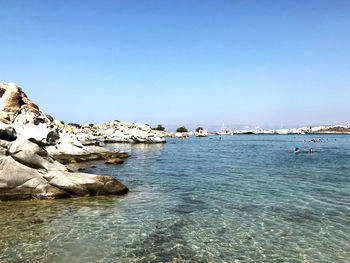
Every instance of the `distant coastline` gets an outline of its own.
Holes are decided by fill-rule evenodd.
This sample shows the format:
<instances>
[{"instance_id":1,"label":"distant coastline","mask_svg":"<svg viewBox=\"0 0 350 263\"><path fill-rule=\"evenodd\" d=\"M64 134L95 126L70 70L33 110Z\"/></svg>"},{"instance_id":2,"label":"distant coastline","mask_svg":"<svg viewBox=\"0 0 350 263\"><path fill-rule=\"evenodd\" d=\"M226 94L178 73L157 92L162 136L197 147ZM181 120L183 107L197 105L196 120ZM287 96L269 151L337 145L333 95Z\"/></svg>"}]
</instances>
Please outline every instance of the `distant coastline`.
<instances>
[{"instance_id":1,"label":"distant coastline","mask_svg":"<svg viewBox=\"0 0 350 263\"><path fill-rule=\"evenodd\" d=\"M314 126L304 127L292 129L253 129L249 130L235 131L235 133L240 134L322 134L326 133L333 134L349 134L350 132L350 126L342 125L323 125L319 126Z\"/></svg>"},{"instance_id":2,"label":"distant coastline","mask_svg":"<svg viewBox=\"0 0 350 263\"><path fill-rule=\"evenodd\" d=\"M318 126L307 126L299 128L281 129L255 129L233 130L227 130L227 135L234 134L350 134L350 126L344 125L322 125ZM165 137L180 137L186 135L190 136L195 134L193 131L184 133L174 132L169 132L165 131L164 134ZM209 135L217 135L217 131L209 130Z\"/></svg>"}]
</instances>

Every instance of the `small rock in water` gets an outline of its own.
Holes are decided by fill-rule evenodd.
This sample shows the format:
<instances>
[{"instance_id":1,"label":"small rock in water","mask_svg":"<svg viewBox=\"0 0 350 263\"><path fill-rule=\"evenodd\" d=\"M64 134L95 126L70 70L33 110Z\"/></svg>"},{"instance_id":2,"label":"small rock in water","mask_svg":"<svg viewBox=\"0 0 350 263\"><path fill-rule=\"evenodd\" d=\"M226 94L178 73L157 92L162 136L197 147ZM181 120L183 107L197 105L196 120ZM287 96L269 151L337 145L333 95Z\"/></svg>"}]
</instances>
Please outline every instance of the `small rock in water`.
<instances>
[{"instance_id":1,"label":"small rock in water","mask_svg":"<svg viewBox=\"0 0 350 263\"><path fill-rule=\"evenodd\" d=\"M121 158L109 158L111 159L107 159L105 162L105 164L121 164L125 161Z\"/></svg>"},{"instance_id":2,"label":"small rock in water","mask_svg":"<svg viewBox=\"0 0 350 263\"><path fill-rule=\"evenodd\" d=\"M78 168L78 171L85 171L85 168Z\"/></svg>"},{"instance_id":3,"label":"small rock in water","mask_svg":"<svg viewBox=\"0 0 350 263\"><path fill-rule=\"evenodd\" d=\"M90 167L92 168L96 168L96 166L94 165L92 166Z\"/></svg>"},{"instance_id":4,"label":"small rock in water","mask_svg":"<svg viewBox=\"0 0 350 263\"><path fill-rule=\"evenodd\" d=\"M44 223L44 220L40 219L35 219L31 222L34 224L39 224Z\"/></svg>"}]
</instances>

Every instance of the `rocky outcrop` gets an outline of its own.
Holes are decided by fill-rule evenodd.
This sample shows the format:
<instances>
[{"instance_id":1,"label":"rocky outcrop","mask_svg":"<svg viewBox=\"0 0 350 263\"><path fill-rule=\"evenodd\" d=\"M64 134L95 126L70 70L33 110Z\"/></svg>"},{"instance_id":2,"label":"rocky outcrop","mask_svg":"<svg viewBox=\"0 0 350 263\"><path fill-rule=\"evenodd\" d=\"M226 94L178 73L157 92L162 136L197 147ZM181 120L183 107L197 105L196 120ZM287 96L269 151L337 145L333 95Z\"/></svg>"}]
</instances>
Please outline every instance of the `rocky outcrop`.
<instances>
[{"instance_id":1,"label":"rocky outcrop","mask_svg":"<svg viewBox=\"0 0 350 263\"><path fill-rule=\"evenodd\" d=\"M67 163L72 161L83 161L114 158L127 158L128 154L117 151L111 151L102 147L85 147L74 134L63 128L66 126L60 121L56 121L49 115L43 114L35 103L29 100L21 88L12 83L6 82L0 85L0 200L10 200L36 198L59 198L75 196L121 194L128 193L128 188L113 178L94 174L74 173L67 169L62 163Z\"/></svg>"},{"instance_id":2,"label":"rocky outcrop","mask_svg":"<svg viewBox=\"0 0 350 263\"><path fill-rule=\"evenodd\" d=\"M51 139L58 142L51 142L63 151L69 143L71 147L76 147L81 148L87 145L97 145L101 142L110 143L118 142L135 143L165 143L166 133L159 131L152 130L149 125L130 123L124 123L117 121L112 121L107 123L94 125L66 125L62 122L54 119L49 115L42 113L34 102L28 99L26 95L21 88L12 83L6 82L0 85L0 121L8 124L12 124L16 129L18 133L24 136L33 138L36 136L42 137L41 133L46 134L51 131Z\"/></svg>"},{"instance_id":3,"label":"rocky outcrop","mask_svg":"<svg viewBox=\"0 0 350 263\"><path fill-rule=\"evenodd\" d=\"M0 200L9 200L38 198L42 199L53 198L61 198L75 196L100 195L118 195L128 193L128 188L115 179L110 177L91 174L79 173L72 173L63 165L57 161L46 151L41 143L27 138L17 137L15 130L12 127L1 124L0 129Z\"/></svg>"},{"instance_id":4,"label":"rocky outcrop","mask_svg":"<svg viewBox=\"0 0 350 263\"><path fill-rule=\"evenodd\" d=\"M120 194L128 193L127 187L111 177L81 173L73 173L64 164L87 161L104 160L106 164L121 164L129 155L125 152L109 150L100 146L100 142L158 143L166 142L163 133L152 130L148 125L125 123L115 121L99 125L66 125L61 121L55 120L49 115L42 113L37 105L27 97L20 87L12 83L6 82L0 85L0 200L6 200L36 198L60 198L74 196Z\"/></svg>"},{"instance_id":5,"label":"rocky outcrop","mask_svg":"<svg viewBox=\"0 0 350 263\"><path fill-rule=\"evenodd\" d=\"M117 121L112 121L107 123L102 124L90 125L83 125L79 127L75 126L71 126L72 132L76 135L79 140L85 143L91 142L93 141L97 142L112 143L164 143L167 141L165 139L166 133L160 131L152 130L149 125L133 123L125 123Z\"/></svg>"},{"instance_id":6,"label":"rocky outcrop","mask_svg":"<svg viewBox=\"0 0 350 263\"><path fill-rule=\"evenodd\" d=\"M79 134L73 133L73 129L68 125L64 125L61 121L55 120L49 115L43 114L35 103L28 99L26 95L21 88L12 83L6 82L0 85L0 122L7 124L11 124L22 138L27 139L41 146L46 147L46 150L54 157L63 163L67 163L71 161L75 161L79 162L115 158L125 158L129 156L126 153L113 151L98 146L98 142L92 138L86 138L87 142L82 143L79 139ZM95 145L93 148L85 145Z\"/></svg>"}]
</instances>

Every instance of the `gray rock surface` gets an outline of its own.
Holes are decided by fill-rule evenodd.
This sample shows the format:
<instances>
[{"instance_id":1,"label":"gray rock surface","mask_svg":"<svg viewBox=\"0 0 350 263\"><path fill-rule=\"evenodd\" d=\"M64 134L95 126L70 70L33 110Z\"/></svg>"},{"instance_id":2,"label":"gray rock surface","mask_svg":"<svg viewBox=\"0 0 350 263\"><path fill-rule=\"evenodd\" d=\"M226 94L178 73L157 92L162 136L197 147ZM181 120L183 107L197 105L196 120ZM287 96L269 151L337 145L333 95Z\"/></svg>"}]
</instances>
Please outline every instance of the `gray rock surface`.
<instances>
[{"instance_id":1,"label":"gray rock surface","mask_svg":"<svg viewBox=\"0 0 350 263\"><path fill-rule=\"evenodd\" d=\"M124 194L128 192L128 188L115 179L110 177L91 174L79 173L71 173L65 166L53 159L47 151L39 144L24 138L20 137L12 141L0 139L0 200L9 200L38 198L42 199L53 198L61 198L75 196L100 195L107 195L111 194L116 195ZM0 128L0 134L5 130L10 128L3 125Z\"/></svg>"}]
</instances>

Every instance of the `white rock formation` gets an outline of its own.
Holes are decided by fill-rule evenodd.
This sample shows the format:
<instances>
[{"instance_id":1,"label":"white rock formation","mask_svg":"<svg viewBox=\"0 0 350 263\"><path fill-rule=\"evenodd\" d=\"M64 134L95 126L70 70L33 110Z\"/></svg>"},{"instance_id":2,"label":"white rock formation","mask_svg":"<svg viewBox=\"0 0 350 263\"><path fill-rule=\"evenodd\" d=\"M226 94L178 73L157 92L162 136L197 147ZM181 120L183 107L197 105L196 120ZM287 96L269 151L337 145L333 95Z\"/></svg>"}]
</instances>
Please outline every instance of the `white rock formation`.
<instances>
[{"instance_id":1,"label":"white rock formation","mask_svg":"<svg viewBox=\"0 0 350 263\"><path fill-rule=\"evenodd\" d=\"M117 142L128 143L164 143L165 139L166 133L160 131L152 130L149 125L133 123L124 123L117 121L112 121L107 123L92 125L94 126L85 125L79 128L72 127L74 133L80 141L86 142L93 141L99 141L109 143Z\"/></svg>"},{"instance_id":2,"label":"white rock formation","mask_svg":"<svg viewBox=\"0 0 350 263\"><path fill-rule=\"evenodd\" d=\"M122 184L116 180L110 177L91 174L79 173L72 173L63 165L51 157L41 144L23 137L17 135L16 131L10 126L1 123L0 128L0 200L12 200L21 199L40 198L44 199L49 198L60 198L73 196L121 194L127 193L128 189Z\"/></svg>"},{"instance_id":3,"label":"white rock formation","mask_svg":"<svg viewBox=\"0 0 350 263\"><path fill-rule=\"evenodd\" d=\"M11 124L20 136L43 146L47 146L47 150L55 157L65 155L66 158L69 154L72 159L74 155L79 156L98 153L100 157L111 158L105 153L109 151L105 148L89 145L101 142L129 142L133 143L137 142L148 143L152 143L165 142L163 134L156 131L152 131L148 125L138 124L121 123L116 121L91 127L87 124L81 128L77 128L71 125L66 125L62 122L54 119L49 115L43 114L35 103L28 99L26 95L21 88L12 83L6 82L0 85L0 122ZM115 156L116 152L109 152L114 157L121 157ZM121 153L123 157L126 157L125 153ZM55 145L54 147L49 145Z\"/></svg>"}]
</instances>

